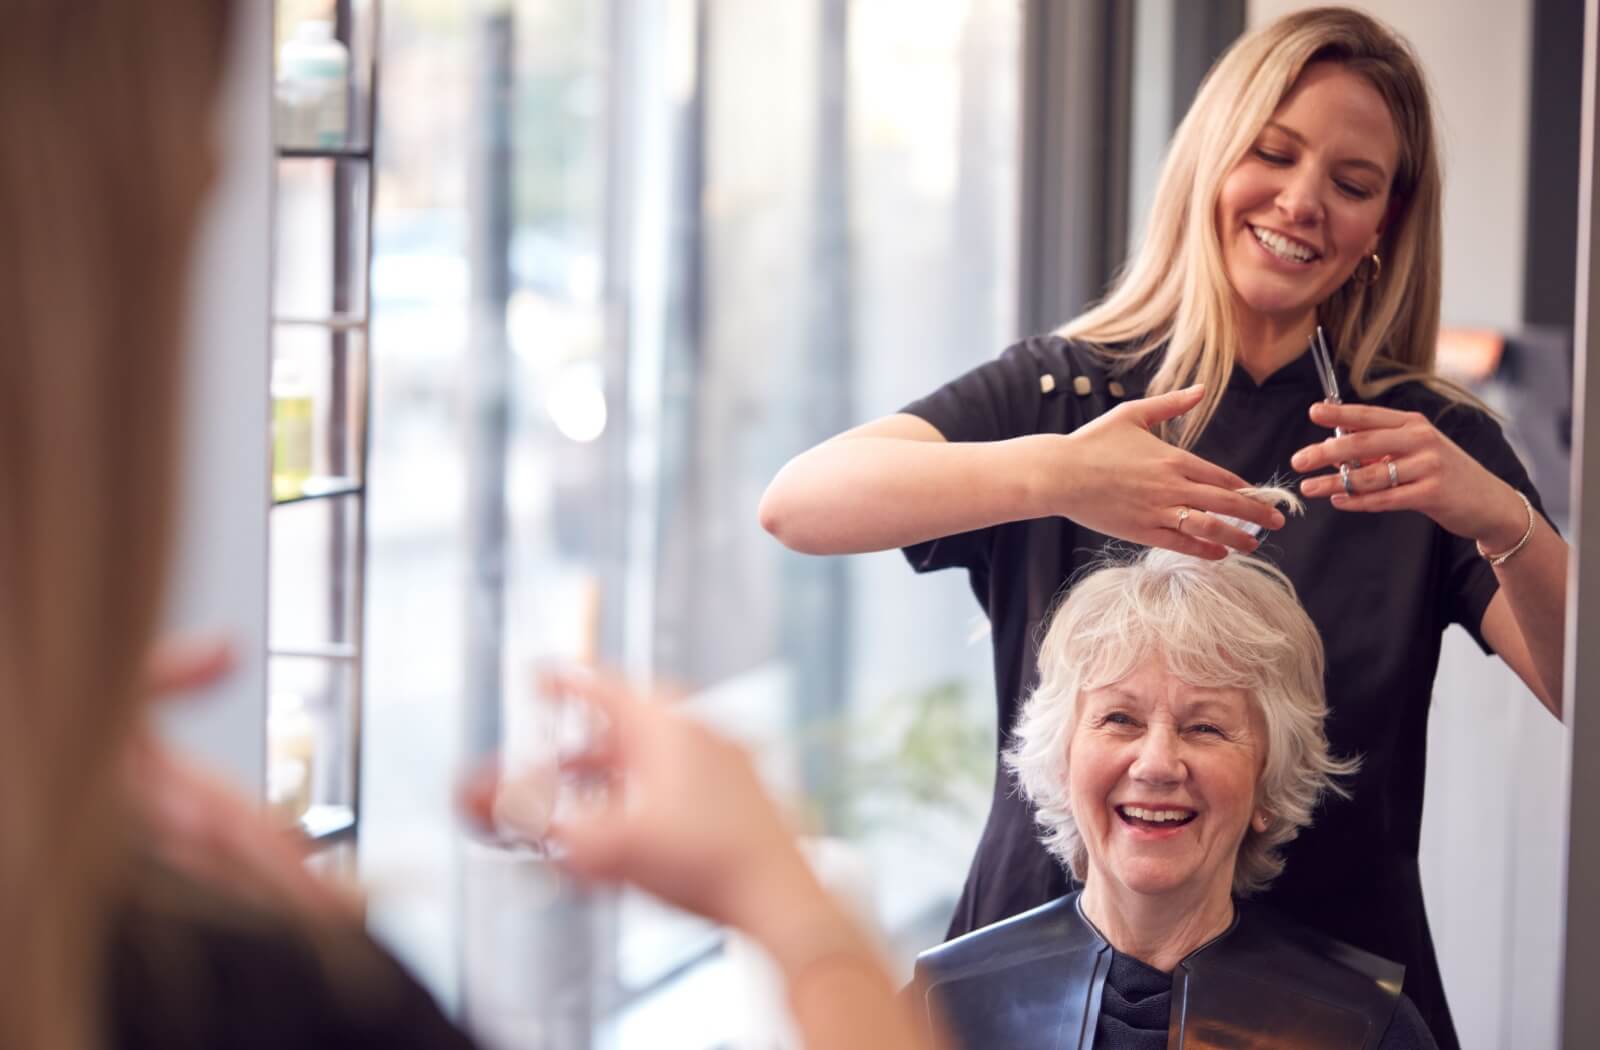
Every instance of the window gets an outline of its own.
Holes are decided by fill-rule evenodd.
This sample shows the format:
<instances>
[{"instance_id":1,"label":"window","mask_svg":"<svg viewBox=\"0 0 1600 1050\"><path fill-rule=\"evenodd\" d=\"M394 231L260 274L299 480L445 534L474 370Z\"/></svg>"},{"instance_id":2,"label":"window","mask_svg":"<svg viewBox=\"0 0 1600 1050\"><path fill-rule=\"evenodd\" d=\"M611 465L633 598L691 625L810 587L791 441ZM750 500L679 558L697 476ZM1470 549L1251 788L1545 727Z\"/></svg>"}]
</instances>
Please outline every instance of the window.
<instances>
[{"instance_id":1,"label":"window","mask_svg":"<svg viewBox=\"0 0 1600 1050\"><path fill-rule=\"evenodd\" d=\"M959 573L917 579L897 553L827 560L789 554L759 529L754 508L766 483L789 456L847 426L889 412L992 355L1015 337L1019 4L997 0L807 0L763 5L730 0L519 0L498 13L463 15L454 3L387 4L372 279L374 380L363 864L374 886L374 921L448 999L456 988L460 928L455 857L447 800L458 757L449 741L519 733L531 661L587 653L690 685L704 715L757 748L771 784L819 834L842 840L826 853L904 959L941 936L983 816L993 773L993 698L980 613ZM497 951L582 954L597 992L579 1011L629 1045L637 1018L670 1016L686 1047L736 1036L694 1003L739 966L714 931L635 899L601 902L582 923L560 922L589 941L553 949L551 916L519 912L526 936L496 931ZM529 1022L468 985L468 1013L503 1031Z\"/></svg>"}]
</instances>

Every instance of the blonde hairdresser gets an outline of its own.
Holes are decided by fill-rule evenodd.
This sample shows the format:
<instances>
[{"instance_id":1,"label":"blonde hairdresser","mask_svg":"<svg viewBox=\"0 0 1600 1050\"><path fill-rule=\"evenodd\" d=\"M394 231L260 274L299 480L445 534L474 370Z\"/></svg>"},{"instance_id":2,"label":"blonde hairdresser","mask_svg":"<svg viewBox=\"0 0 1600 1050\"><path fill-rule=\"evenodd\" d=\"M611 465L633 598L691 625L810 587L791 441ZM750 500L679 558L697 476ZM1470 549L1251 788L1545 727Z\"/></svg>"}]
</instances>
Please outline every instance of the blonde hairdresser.
<instances>
[{"instance_id":1,"label":"blonde hairdresser","mask_svg":"<svg viewBox=\"0 0 1600 1050\"><path fill-rule=\"evenodd\" d=\"M1001 747L1033 679L1038 633L1059 590L1071 585L1108 537L1212 559L1258 550L1291 578L1327 648L1330 734L1340 752L1367 755L1351 799L1330 801L1327 816L1288 848L1289 870L1269 891L1274 904L1329 934L1408 965L1410 993L1446 1048L1455 1044L1421 896L1417 865L1427 720L1443 630L1457 623L1504 662L1559 717L1567 546L1542 513L1539 495L1494 418L1434 372L1441 289L1441 174L1428 87L1414 52L1394 31L1363 12L1331 7L1294 12L1238 40L1216 63L1174 136L1140 245L1100 302L1050 333L1026 339L916 402L800 453L776 475L760 504L761 523L790 548L823 555L902 547L915 570L963 569L991 622ZM949 932L959 934L1060 896L1066 880L1032 836L1025 809L997 778L992 811ZM1247 478L1291 477L1311 506L1294 524L1238 495ZM1341 405L1327 404L1307 342L1319 325L1331 343Z\"/></svg>"}]
</instances>

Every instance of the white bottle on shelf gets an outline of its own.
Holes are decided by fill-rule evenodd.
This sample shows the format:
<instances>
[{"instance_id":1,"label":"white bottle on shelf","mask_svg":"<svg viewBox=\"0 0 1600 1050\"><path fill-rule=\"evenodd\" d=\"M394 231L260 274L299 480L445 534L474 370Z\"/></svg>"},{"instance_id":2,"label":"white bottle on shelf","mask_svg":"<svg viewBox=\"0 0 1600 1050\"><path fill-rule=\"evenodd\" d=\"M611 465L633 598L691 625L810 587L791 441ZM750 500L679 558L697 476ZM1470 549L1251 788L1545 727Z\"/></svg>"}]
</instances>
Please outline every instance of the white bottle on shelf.
<instances>
[{"instance_id":1,"label":"white bottle on shelf","mask_svg":"<svg viewBox=\"0 0 1600 1050\"><path fill-rule=\"evenodd\" d=\"M276 94L278 102L280 143L292 147L332 148L347 144L349 137L349 54L345 45L334 37L333 23L323 20L309 20L299 23L294 34L283 45L279 54Z\"/></svg>"}]
</instances>

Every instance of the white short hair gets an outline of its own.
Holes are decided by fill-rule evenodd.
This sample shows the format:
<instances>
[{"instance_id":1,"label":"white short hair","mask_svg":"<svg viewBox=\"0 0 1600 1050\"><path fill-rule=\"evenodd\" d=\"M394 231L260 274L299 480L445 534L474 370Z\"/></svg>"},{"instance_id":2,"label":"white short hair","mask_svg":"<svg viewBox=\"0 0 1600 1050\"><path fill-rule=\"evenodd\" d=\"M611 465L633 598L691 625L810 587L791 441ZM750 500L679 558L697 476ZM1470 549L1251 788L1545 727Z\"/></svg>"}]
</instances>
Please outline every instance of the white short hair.
<instances>
[{"instance_id":1,"label":"white short hair","mask_svg":"<svg viewBox=\"0 0 1600 1050\"><path fill-rule=\"evenodd\" d=\"M1318 631L1300 604L1292 583L1280 570L1259 558L1237 555L1211 562L1162 549L1151 549L1128 559L1110 562L1076 582L1053 617L1039 652L1039 683L1025 701L1003 757L1033 807L1044 845L1081 881L1086 875L1087 853L1072 811L1069 790L1070 747L1081 693L1116 683L1156 658L1174 675L1193 686L1242 689L1258 707L1267 728L1265 764L1258 787L1268 826L1264 833L1249 827L1240 847L1232 887L1237 896L1248 896L1265 888L1283 869L1281 848L1312 822L1312 814L1326 792L1349 796L1335 778L1353 773L1360 762L1331 757L1325 732L1324 650Z\"/></svg>"}]
</instances>

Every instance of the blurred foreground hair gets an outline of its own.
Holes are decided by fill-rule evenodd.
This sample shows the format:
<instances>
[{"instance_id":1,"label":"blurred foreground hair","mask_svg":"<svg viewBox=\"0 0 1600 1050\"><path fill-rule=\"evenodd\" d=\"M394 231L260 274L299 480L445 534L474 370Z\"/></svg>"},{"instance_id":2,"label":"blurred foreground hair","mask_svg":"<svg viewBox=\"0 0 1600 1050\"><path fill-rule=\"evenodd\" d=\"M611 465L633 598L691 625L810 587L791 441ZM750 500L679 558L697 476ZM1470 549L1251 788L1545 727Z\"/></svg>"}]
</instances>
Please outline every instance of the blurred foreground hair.
<instances>
[{"instance_id":1,"label":"blurred foreground hair","mask_svg":"<svg viewBox=\"0 0 1600 1050\"><path fill-rule=\"evenodd\" d=\"M212 122L231 15L232 0L11 0L0 45L0 314L5 326L0 361L0 724L0 923L8 941L0 974L0 1046L77 1049L103 1043L103 957L107 919L130 883L126 836L116 786L127 742L141 715L140 673L161 606L174 501L182 315L193 234L216 162Z\"/></svg>"}]
</instances>

